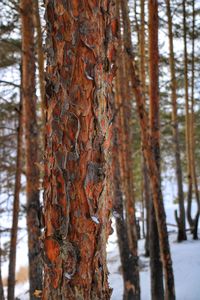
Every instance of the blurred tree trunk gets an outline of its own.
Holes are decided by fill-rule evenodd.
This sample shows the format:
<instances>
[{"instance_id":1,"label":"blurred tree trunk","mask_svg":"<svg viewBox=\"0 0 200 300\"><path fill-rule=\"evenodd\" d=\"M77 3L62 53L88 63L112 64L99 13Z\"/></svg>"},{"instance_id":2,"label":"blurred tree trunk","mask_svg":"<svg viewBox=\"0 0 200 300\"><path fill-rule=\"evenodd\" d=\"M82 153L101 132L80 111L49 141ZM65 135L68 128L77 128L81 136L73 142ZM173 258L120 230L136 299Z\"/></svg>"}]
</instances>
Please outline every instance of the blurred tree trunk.
<instances>
[{"instance_id":1,"label":"blurred tree trunk","mask_svg":"<svg viewBox=\"0 0 200 300\"><path fill-rule=\"evenodd\" d=\"M193 238L197 240L198 236L196 224L198 224L198 214L197 212L196 218L193 219L191 209L192 211L192 206L193 184L194 175L193 160L192 138L194 137L190 136L194 134L193 129L192 113L189 101L189 91L188 68L188 62L187 39L187 35L186 12L186 0L183 0L182 4L183 8L183 27L184 49L184 77L185 99L185 108L186 112L185 119L186 135L185 133L186 139L186 143L187 165L187 171L188 183L187 206L187 217L189 225L190 225L191 231L193 234Z\"/></svg>"},{"instance_id":2,"label":"blurred tree trunk","mask_svg":"<svg viewBox=\"0 0 200 300\"><path fill-rule=\"evenodd\" d=\"M159 101L158 70L158 63L159 59L158 46L158 5L157 1L150 1L148 2L149 22L148 26L149 62L149 113L150 137L150 142L154 156L155 162L157 166L158 173L160 185L161 185L160 166L160 130L159 107ZM159 225L156 221L155 209L151 197L150 206L150 255L151 277L151 294L153 300L160 299L164 299L163 275L161 258L160 257L159 237L158 230L158 225ZM161 193L159 201L163 201Z\"/></svg>"},{"instance_id":3,"label":"blurred tree trunk","mask_svg":"<svg viewBox=\"0 0 200 300\"><path fill-rule=\"evenodd\" d=\"M116 229L117 233L120 256L122 271L124 287L123 300L127 300L136 299L133 292L133 288L135 285L135 274L134 270L139 267L136 265L130 250L129 245L126 220L124 217L124 206L122 188L122 179L119 160L120 154L120 147L121 145L119 139L119 133L121 125L119 118L119 99L118 99L120 94L119 87L119 76L117 76L116 81L116 95L115 97L116 101L115 110L117 110L118 114L115 119L113 131L113 155L112 159L113 163L113 189L114 191L113 196L114 200L113 205L113 214L116 220Z\"/></svg>"},{"instance_id":4,"label":"blurred tree trunk","mask_svg":"<svg viewBox=\"0 0 200 300\"><path fill-rule=\"evenodd\" d=\"M198 225L200 210L200 201L198 185L197 178L196 170L195 155L195 118L194 107L195 103L194 94L195 74L195 1L193 1L192 4L192 20L193 18L192 25L192 72L191 93L191 109L190 130L191 130L190 134L191 142L190 140L191 146L191 154L192 174L192 180L194 185L194 189L197 205L197 212L194 220L193 237L194 239L198 239Z\"/></svg>"},{"instance_id":5,"label":"blurred tree trunk","mask_svg":"<svg viewBox=\"0 0 200 300\"><path fill-rule=\"evenodd\" d=\"M11 235L10 247L9 260L8 281L8 300L14 300L15 298L15 280L16 258L16 248L17 244L18 222L19 213L20 201L20 193L21 183L22 161L22 144L23 126L23 122L22 93L20 89L20 99L18 124L17 135L17 156L16 165L15 184L14 197L13 208L12 212L13 212L12 220ZM22 75L21 78L22 80Z\"/></svg>"},{"instance_id":6,"label":"blurred tree trunk","mask_svg":"<svg viewBox=\"0 0 200 300\"><path fill-rule=\"evenodd\" d=\"M129 87L129 77L127 62L126 56L122 55L122 46L123 40L119 29L119 47L117 59L117 64L118 68L117 75L117 89L118 87L117 96L117 106L119 109L118 119L119 125L119 150L120 166L120 170L122 181L122 190L125 197L124 201L124 205L126 216L126 227L128 238L128 247L127 251L130 251L130 256L132 261L129 267L133 267L126 276L125 288L124 295L125 299L140 299L139 267L138 266L137 239L137 235L135 213L134 185L133 170L133 156L131 120L132 118L132 111ZM119 10L119 1L117 1L118 19L120 15ZM129 275L131 276L127 282L127 280ZM125 259L122 261L125 262Z\"/></svg>"},{"instance_id":7,"label":"blurred tree trunk","mask_svg":"<svg viewBox=\"0 0 200 300\"><path fill-rule=\"evenodd\" d=\"M145 65L146 61L145 48L146 50L145 35L145 0L140 0L140 23L141 21L140 32L139 46L140 52L140 76L141 86L143 93L145 101L146 102L146 70ZM143 197L145 201L146 213L146 228L145 249L145 256L148 257L149 255L149 227L150 211L149 207L151 199L150 200L151 196L150 190L149 181L146 163L144 156L144 153L142 148L142 169L143 179L142 177L143 183Z\"/></svg>"},{"instance_id":8,"label":"blurred tree trunk","mask_svg":"<svg viewBox=\"0 0 200 300\"><path fill-rule=\"evenodd\" d=\"M132 168L132 164L128 165L127 159L131 160L130 153L127 153L128 147L132 145L128 142L131 139L127 136L128 132L128 124L130 116L126 115L127 109L127 103L130 99L127 89L127 81L128 81L126 73L124 57L121 58L122 49L121 48L121 35L119 29L119 37L118 60L117 62L118 68L116 79L116 108L117 112L114 130L114 143L113 148L115 157L113 158L114 162L114 200L114 211L116 211L118 218L116 218L116 224L122 269L124 285L124 293L123 298L124 300L133 299L140 299L139 274L138 264L136 228L135 215L133 188L129 180L133 180L131 176ZM119 20L119 3L117 0L117 16ZM126 217L124 217L124 209L126 213ZM123 201L123 193L125 197ZM132 212L129 215L128 211ZM125 120L127 116L128 120Z\"/></svg>"},{"instance_id":9,"label":"blurred tree trunk","mask_svg":"<svg viewBox=\"0 0 200 300\"><path fill-rule=\"evenodd\" d=\"M47 72L46 95L47 108L44 195L44 217L45 221L44 244L44 262L45 260L43 300L56 300L63 299L74 300L78 299L91 300L110 299L111 292L107 279L108 275L106 263L106 244L111 225L110 215L112 206L112 198L107 189L107 178L111 175L110 162L111 123L113 115L113 105L112 82L115 71L114 64L115 49L114 44L117 33L116 21L113 17L113 1L101 2L101 8L99 2L86 1L82 2L76 1L70 3L48 1L46 6L47 26L48 30L47 41Z\"/></svg>"},{"instance_id":10,"label":"blurred tree trunk","mask_svg":"<svg viewBox=\"0 0 200 300\"><path fill-rule=\"evenodd\" d=\"M28 239L29 272L30 294L30 300L36 299L34 292L42 289L42 268L40 258L40 251L39 242L40 232L38 216L40 211L39 194L39 171L36 164L38 160L38 133L36 111L36 102L35 79L35 64L34 41L33 9L33 1L25 0L21 0L21 10L22 32L22 64L23 68L22 73L22 92L24 113L25 127L26 162L26 172L27 182L26 186L27 200L27 217Z\"/></svg>"},{"instance_id":11,"label":"blurred tree trunk","mask_svg":"<svg viewBox=\"0 0 200 300\"><path fill-rule=\"evenodd\" d=\"M45 89L44 70L44 55L42 41L42 30L40 17L39 10L39 5L38 0L34 0L34 21L37 34L36 41L37 41L36 45L37 53L38 69L39 73L39 77L40 97L41 105L42 119L42 123L44 126L45 122Z\"/></svg>"},{"instance_id":12,"label":"blurred tree trunk","mask_svg":"<svg viewBox=\"0 0 200 300\"><path fill-rule=\"evenodd\" d=\"M171 82L171 89L172 95L171 93L172 105L172 120L173 136L174 148L176 167L176 173L178 193L179 213L179 218L176 210L176 215L175 213L178 229L178 236L177 240L180 242L187 239L186 233L185 218L184 196L183 191L183 182L181 162L180 148L179 135L177 115L177 96L176 92L177 90L177 86L175 70L174 48L173 41L173 37L172 20L171 13L170 0L166 0L167 9L168 25L169 47L169 60L170 64Z\"/></svg>"},{"instance_id":13,"label":"blurred tree trunk","mask_svg":"<svg viewBox=\"0 0 200 300\"><path fill-rule=\"evenodd\" d=\"M0 254L0 299L5 300L4 294L3 283L1 269L1 252ZM0 250L1 251L1 247Z\"/></svg>"},{"instance_id":14,"label":"blurred tree trunk","mask_svg":"<svg viewBox=\"0 0 200 300\"><path fill-rule=\"evenodd\" d=\"M175 299L175 292L173 271L168 237L166 222L166 216L162 196L160 174L157 164L155 160L155 152L153 148L152 150L151 136L148 129L149 125L148 117L145 108L145 102L138 77L136 76L136 72L133 52L131 38L131 32L130 21L128 15L128 8L127 1L123 1L121 0L122 12L124 27L124 45L127 56L129 58L131 75L132 86L134 90L136 101L140 124L141 130L141 135L145 158L147 163L148 169L152 192L153 202L158 230L160 248L161 252L161 256L163 264L165 281L165 298L171 300ZM154 3L149 3L153 12L155 18L157 19L157 1L152 2ZM155 78L155 79L157 83L157 79Z\"/></svg>"}]
</instances>

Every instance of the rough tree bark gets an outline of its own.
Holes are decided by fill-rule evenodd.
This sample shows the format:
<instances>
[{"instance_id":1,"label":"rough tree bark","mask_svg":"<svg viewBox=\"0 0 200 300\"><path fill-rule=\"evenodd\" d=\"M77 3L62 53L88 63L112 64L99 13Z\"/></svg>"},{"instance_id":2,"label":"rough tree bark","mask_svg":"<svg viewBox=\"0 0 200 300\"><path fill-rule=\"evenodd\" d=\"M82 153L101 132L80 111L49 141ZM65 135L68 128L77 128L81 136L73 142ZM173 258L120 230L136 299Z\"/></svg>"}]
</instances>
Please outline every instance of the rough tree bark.
<instances>
[{"instance_id":1,"label":"rough tree bark","mask_svg":"<svg viewBox=\"0 0 200 300\"><path fill-rule=\"evenodd\" d=\"M22 34L22 91L25 125L25 135L26 157L26 172L27 182L26 186L27 202L27 218L28 240L29 271L30 293L30 300L36 299L34 292L42 289L42 268L40 258L40 249L39 245L40 229L39 219L38 218L40 210L39 195L39 171L37 167L38 137L36 109L35 78L35 64L34 41L33 9L33 1L25 0L20 0L21 10Z\"/></svg>"},{"instance_id":2,"label":"rough tree bark","mask_svg":"<svg viewBox=\"0 0 200 300\"><path fill-rule=\"evenodd\" d=\"M180 148L179 135L177 115L177 86L175 70L174 46L173 43L173 35L172 22L171 11L170 0L166 0L167 9L168 25L169 47L169 58L170 66L171 80L171 84L172 116L172 120L173 136L174 148L176 167L176 173L178 193L179 214L179 218L176 210L175 214L178 227L178 235L177 240L180 242L187 239L186 233L185 218L184 196L183 191L183 180L181 162Z\"/></svg>"},{"instance_id":3,"label":"rough tree bark","mask_svg":"<svg viewBox=\"0 0 200 300\"><path fill-rule=\"evenodd\" d=\"M111 127L113 98L112 91L112 82L114 75L115 48L114 44L117 34L117 22L113 17L114 1L69 1L54 1L48 0L46 4L46 13L48 34L47 39L47 60L46 101L47 111L44 192L44 220L45 228L43 240L44 256L44 280L43 299L54 300L64 299L73 300L79 299L90 300L110 299L111 290L108 285L106 259L106 242L111 228L110 213L112 206L111 198L106 189L106 181L111 171L109 165L110 155Z\"/></svg>"},{"instance_id":4,"label":"rough tree bark","mask_svg":"<svg viewBox=\"0 0 200 300\"><path fill-rule=\"evenodd\" d=\"M20 193L21 183L22 161L22 146L23 124L23 116L22 99L21 90L20 92L21 98L18 112L19 114L18 120L17 139L17 157L16 164L15 185L14 195L13 210L12 222L11 233L10 249L9 258L8 280L8 300L14 300L15 298L15 279L16 257L17 236L18 228L18 221L20 202Z\"/></svg>"},{"instance_id":5,"label":"rough tree bark","mask_svg":"<svg viewBox=\"0 0 200 300\"><path fill-rule=\"evenodd\" d=\"M141 134L142 144L144 149L144 153L147 164L149 175L152 192L153 201L158 229L160 249L164 272L165 282L165 298L169 300L175 299L175 292L173 270L167 231L166 220L166 216L162 196L160 176L158 167L155 161L155 155L153 149L152 150L151 137L148 129L149 127L149 123L147 114L145 108L145 102L140 83L138 76L136 74L136 69L134 61L134 55L132 47L131 36L131 32L130 21L128 15L128 8L127 1L123 1L121 0L122 12L124 27L124 45L127 56L129 58L132 84L134 90L139 118L141 130ZM157 0L150 4L155 5L157 5Z\"/></svg>"}]
</instances>

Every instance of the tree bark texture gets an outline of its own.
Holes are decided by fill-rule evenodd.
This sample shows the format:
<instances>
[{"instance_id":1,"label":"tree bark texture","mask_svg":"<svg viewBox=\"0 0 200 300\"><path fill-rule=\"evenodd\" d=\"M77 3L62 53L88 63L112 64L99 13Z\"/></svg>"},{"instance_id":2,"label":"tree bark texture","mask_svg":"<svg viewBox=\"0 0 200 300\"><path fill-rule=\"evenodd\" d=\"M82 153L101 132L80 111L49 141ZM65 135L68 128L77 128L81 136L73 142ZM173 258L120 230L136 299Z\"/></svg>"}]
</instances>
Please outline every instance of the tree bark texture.
<instances>
[{"instance_id":1,"label":"tree bark texture","mask_svg":"<svg viewBox=\"0 0 200 300\"><path fill-rule=\"evenodd\" d=\"M20 90L21 100L20 98L19 112L17 138L17 157L16 164L15 185L14 196L12 221L11 234L10 248L9 259L8 281L8 300L14 300L15 298L15 280L16 258L17 237L18 229L18 219L19 215L20 199L21 178L22 166L22 146L23 124L23 118L22 97L21 92Z\"/></svg>"},{"instance_id":2,"label":"tree bark texture","mask_svg":"<svg viewBox=\"0 0 200 300\"><path fill-rule=\"evenodd\" d=\"M175 292L173 270L167 231L166 220L166 216L162 196L160 176L158 167L155 160L155 154L152 148L151 137L148 129L149 127L149 122L147 114L145 108L145 102L140 83L138 76L136 74L136 69L134 61L134 56L132 47L131 36L131 32L130 21L128 17L128 10L127 1L121 1L123 21L124 25L124 43L125 51L129 59L130 65L131 76L132 86L134 90L139 118L140 123L142 143L145 157L147 164L149 175L152 192L153 202L158 230L161 255L164 270L165 284L165 298L169 300L175 299ZM151 3L152 9L155 4L157 5L157 1L154 1Z\"/></svg>"},{"instance_id":3,"label":"tree bark texture","mask_svg":"<svg viewBox=\"0 0 200 300\"><path fill-rule=\"evenodd\" d=\"M22 33L22 64L23 68L22 73L22 92L25 122L25 135L26 157L26 172L27 182L26 186L27 202L27 218L28 240L29 271L30 293L30 300L36 299L34 292L42 289L42 267L40 259L40 248L39 244L40 230L40 226L38 217L40 212L39 193L39 171L36 164L38 159L37 155L38 151L38 135L36 111L36 102L35 79L35 64L34 41L33 7L33 1L25 0L21 0L21 11Z\"/></svg>"},{"instance_id":4,"label":"tree bark texture","mask_svg":"<svg viewBox=\"0 0 200 300\"><path fill-rule=\"evenodd\" d=\"M46 127L45 173L44 184L44 214L45 228L43 240L44 254L44 280L43 299L54 300L64 299L75 300L90 300L110 299L111 291L108 284L106 261L106 243L111 227L110 213L112 206L112 200L106 189L107 179L111 172L109 163L110 159L111 123L113 116L113 105L112 82L115 72L115 42L117 35L117 23L113 13L114 7L114 1L56 1L48 0L46 4L46 16L48 33L47 40L46 108L47 106Z\"/></svg>"}]
</instances>

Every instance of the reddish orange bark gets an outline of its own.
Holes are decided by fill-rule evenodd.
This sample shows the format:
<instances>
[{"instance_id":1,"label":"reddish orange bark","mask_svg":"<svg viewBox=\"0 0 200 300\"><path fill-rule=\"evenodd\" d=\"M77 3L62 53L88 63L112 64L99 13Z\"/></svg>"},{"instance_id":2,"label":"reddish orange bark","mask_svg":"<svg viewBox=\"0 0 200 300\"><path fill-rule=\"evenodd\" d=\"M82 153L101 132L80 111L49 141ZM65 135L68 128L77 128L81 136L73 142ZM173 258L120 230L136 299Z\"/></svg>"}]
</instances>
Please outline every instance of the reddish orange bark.
<instances>
[{"instance_id":1,"label":"reddish orange bark","mask_svg":"<svg viewBox=\"0 0 200 300\"><path fill-rule=\"evenodd\" d=\"M47 1L46 5L47 27L48 28L46 102L47 109L46 126L46 149L45 153L44 204L45 222L44 245L45 274L44 283L43 299L74 299L109 299L111 293L107 279L106 254L106 243L110 230L111 222L109 218L112 205L111 198L107 193L106 184L106 179L110 172L110 168L108 164L110 154L109 150L111 138L110 122L112 118L112 82L114 74L114 65L115 55L114 42L116 38L116 20L112 18L113 1L103 1L100 6L99 1L72 1L68 3L61 1Z\"/></svg>"},{"instance_id":2,"label":"reddish orange bark","mask_svg":"<svg viewBox=\"0 0 200 300\"><path fill-rule=\"evenodd\" d=\"M160 131L159 108L159 102L158 69L159 56L158 49L158 1L148 1L149 20L148 29L149 67L149 115L150 137L150 143L152 151L154 154L154 159L157 166L158 172L158 176L160 177ZM160 300L164 299L163 272L162 268L162 264L160 256L160 251L158 229L158 223L156 220L155 209L151 198L150 200L150 250L151 282L151 295L153 300L160 299ZM159 196L159 201L163 201L161 192ZM161 178L159 179L161 182Z\"/></svg>"}]
</instances>

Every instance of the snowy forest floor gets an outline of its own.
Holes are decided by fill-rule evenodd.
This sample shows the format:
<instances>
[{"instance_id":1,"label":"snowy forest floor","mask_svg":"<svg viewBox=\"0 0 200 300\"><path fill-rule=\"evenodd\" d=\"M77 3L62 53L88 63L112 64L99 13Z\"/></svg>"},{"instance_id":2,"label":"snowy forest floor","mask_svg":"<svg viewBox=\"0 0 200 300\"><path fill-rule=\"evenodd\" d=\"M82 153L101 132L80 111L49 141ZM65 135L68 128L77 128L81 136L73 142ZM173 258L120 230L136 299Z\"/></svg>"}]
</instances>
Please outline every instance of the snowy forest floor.
<instances>
[{"instance_id":1,"label":"snowy forest floor","mask_svg":"<svg viewBox=\"0 0 200 300\"><path fill-rule=\"evenodd\" d=\"M200 280L199 282L200 274L200 241L193 241L191 235L188 235L188 240L181 243L177 243L176 240L177 236L175 232L169 234L173 263L175 280L176 296L177 300L200 300ZM110 274L109 279L110 285L113 289L112 297L111 300L119 300L123 299L123 283L120 268L120 263L119 254L116 235L114 233L109 242L108 247L108 266ZM149 259L144 257L144 238L138 242L139 254L140 275L141 295L141 300L150 300L150 280Z\"/></svg>"},{"instance_id":2,"label":"snowy forest floor","mask_svg":"<svg viewBox=\"0 0 200 300\"><path fill-rule=\"evenodd\" d=\"M175 277L176 297L177 300L200 300L200 285L199 281L200 275L200 240L194 241L193 242L191 234L187 234L188 240L181 243L176 242L177 235L174 227L168 227L169 233L169 237L171 248ZM120 260L118 248L116 232L115 232L110 236L107 247L108 259L108 268L110 273L109 278L110 285L113 291L111 300L122 300L123 290L123 284L120 265ZM20 300L28 300L27 263L28 263L27 256L26 235L23 229L23 235L21 231L21 241L19 244L17 255L17 266L18 278L20 278L16 287L16 297ZM141 300L150 300L150 280L149 259L144 257L144 239L140 239L138 245L139 251L140 273ZM177 207L177 205L169 203L165 203L167 218L167 222L171 224L175 224L174 217L174 211ZM8 262L2 264L2 270L4 281L7 276ZM200 237L200 230L199 235Z\"/></svg>"}]
</instances>

